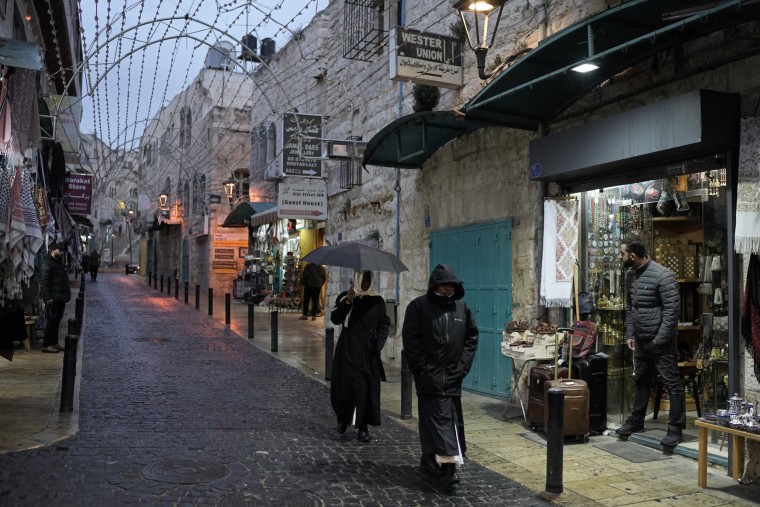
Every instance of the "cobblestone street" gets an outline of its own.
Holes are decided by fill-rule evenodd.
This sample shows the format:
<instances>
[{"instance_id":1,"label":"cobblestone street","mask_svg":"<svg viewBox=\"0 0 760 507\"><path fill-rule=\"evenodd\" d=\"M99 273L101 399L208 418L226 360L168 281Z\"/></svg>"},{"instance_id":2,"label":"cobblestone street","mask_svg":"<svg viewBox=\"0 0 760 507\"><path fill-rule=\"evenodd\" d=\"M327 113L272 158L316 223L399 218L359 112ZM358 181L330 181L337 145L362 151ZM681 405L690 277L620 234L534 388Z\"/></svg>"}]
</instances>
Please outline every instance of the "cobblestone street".
<instances>
[{"instance_id":1,"label":"cobblestone street","mask_svg":"<svg viewBox=\"0 0 760 507\"><path fill-rule=\"evenodd\" d=\"M452 494L417 473L419 446L417 432L386 416L380 428L370 428L372 443L359 443L351 430L341 437L335 430L327 386L260 350L213 319L171 297L148 288L137 277L105 276L87 287L80 394L79 433L53 446L0 455L0 505L112 505L116 503L165 505L537 505L546 503L528 490L470 460L460 471L462 482Z\"/></svg>"}]
</instances>

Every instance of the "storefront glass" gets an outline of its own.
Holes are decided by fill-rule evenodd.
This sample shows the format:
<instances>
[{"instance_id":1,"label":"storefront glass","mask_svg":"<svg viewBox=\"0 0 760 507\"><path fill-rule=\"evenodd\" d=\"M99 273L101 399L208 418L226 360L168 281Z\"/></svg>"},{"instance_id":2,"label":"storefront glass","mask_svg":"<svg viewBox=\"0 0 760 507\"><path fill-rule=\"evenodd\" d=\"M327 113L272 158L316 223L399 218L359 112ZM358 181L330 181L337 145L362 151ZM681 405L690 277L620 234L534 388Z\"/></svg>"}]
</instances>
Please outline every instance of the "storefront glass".
<instances>
[{"instance_id":1,"label":"storefront glass","mask_svg":"<svg viewBox=\"0 0 760 507\"><path fill-rule=\"evenodd\" d=\"M625 344L624 269L619 259L620 240L638 238L644 241L652 258L675 273L680 286L681 308L678 330L679 368L687 393L687 440L696 435L694 421L700 414L711 413L725 406L729 394L727 388L728 357L727 260L726 220L727 214L725 156L713 155L662 168L666 178L589 191L576 195L581 201L580 258L582 290L590 293L595 303L594 312L581 318L595 321L598 326L599 351L608 355L607 403L608 419L614 425L622 424L630 413L634 393L632 354ZM661 386L661 399L657 396L658 384L654 384L646 425L648 429L667 430L668 393Z\"/></svg>"}]
</instances>

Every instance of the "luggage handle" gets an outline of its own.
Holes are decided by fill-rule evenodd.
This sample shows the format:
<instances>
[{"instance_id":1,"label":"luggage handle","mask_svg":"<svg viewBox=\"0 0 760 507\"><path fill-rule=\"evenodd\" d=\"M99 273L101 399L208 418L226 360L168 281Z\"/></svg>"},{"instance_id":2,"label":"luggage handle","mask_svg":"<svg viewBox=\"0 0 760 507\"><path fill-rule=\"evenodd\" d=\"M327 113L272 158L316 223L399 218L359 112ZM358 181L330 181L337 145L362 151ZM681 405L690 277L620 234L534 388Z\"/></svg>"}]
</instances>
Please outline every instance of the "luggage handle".
<instances>
[{"instance_id":1,"label":"luggage handle","mask_svg":"<svg viewBox=\"0 0 760 507\"><path fill-rule=\"evenodd\" d=\"M575 330L572 328L558 328L556 333L563 332L565 336L565 341L567 341L570 335L570 340L568 343L569 350L568 357L569 355L568 371L568 380L572 379L572 336ZM555 380L558 380L558 352L559 348L558 341L558 336L559 335L555 334Z\"/></svg>"}]
</instances>

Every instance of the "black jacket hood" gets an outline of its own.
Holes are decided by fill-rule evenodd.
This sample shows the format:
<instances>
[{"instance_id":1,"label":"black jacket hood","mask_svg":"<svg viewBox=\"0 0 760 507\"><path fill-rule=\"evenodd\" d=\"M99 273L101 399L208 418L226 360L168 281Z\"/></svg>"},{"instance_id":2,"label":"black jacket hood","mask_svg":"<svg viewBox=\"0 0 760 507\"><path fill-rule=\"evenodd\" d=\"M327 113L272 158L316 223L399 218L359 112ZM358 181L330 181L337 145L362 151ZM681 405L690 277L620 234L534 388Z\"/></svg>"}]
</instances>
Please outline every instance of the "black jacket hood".
<instances>
[{"instance_id":1,"label":"black jacket hood","mask_svg":"<svg viewBox=\"0 0 760 507\"><path fill-rule=\"evenodd\" d=\"M444 264L438 264L432 272L429 281L428 294L435 295L434 288L439 285L445 283L454 285L455 291L451 299L458 300L463 299L465 292L464 287L451 266Z\"/></svg>"}]
</instances>

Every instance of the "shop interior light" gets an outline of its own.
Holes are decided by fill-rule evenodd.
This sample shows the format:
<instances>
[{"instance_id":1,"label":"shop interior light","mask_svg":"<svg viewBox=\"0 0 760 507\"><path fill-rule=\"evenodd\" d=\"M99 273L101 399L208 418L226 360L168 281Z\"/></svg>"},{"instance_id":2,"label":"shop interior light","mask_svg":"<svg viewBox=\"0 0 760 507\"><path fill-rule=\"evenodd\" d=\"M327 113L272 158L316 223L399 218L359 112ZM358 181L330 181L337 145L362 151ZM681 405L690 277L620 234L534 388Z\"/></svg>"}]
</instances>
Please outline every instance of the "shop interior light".
<instances>
[{"instance_id":1,"label":"shop interior light","mask_svg":"<svg viewBox=\"0 0 760 507\"><path fill-rule=\"evenodd\" d=\"M480 79L487 79L492 75L485 72L486 55L489 49L493 45L504 5L507 0L480 0L476 1L470 0L459 0L453 6L459 13L463 23L469 45L475 54ZM497 12L495 25L492 31L490 43L488 41L489 19L493 12ZM467 18L472 18L473 32L470 31ZM495 7L499 7L498 12Z\"/></svg>"}]
</instances>

